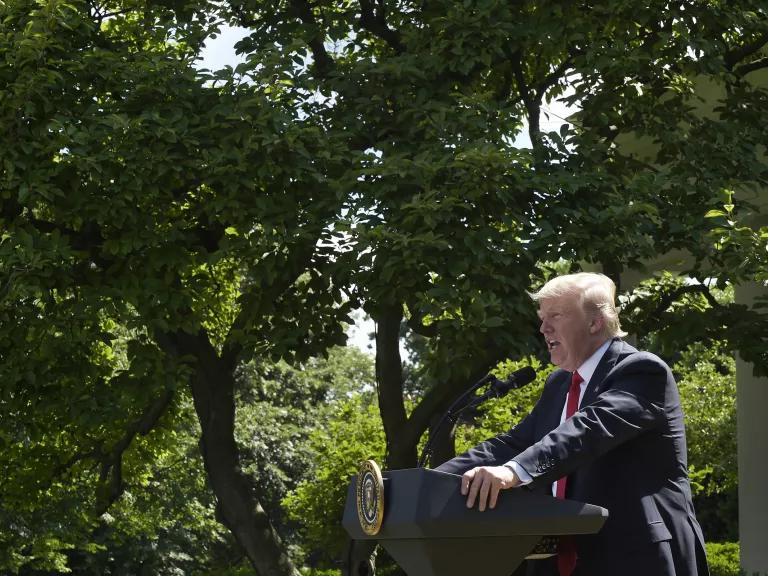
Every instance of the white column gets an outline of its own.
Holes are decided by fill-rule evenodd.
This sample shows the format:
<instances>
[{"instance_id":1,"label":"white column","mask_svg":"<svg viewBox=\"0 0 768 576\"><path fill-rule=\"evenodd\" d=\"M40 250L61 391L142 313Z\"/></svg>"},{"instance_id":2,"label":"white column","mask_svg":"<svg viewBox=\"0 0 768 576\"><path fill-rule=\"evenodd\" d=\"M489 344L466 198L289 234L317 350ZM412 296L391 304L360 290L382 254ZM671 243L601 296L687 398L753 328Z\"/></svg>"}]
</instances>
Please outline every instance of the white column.
<instances>
[{"instance_id":1,"label":"white column","mask_svg":"<svg viewBox=\"0 0 768 576\"><path fill-rule=\"evenodd\" d=\"M739 494L739 525L741 566L748 576L755 574L768 575L768 413L768 378L753 376L752 365L736 357L737 389L737 419ZM754 284L736 287L736 302L751 306L757 296L768 294L768 288Z\"/></svg>"}]
</instances>

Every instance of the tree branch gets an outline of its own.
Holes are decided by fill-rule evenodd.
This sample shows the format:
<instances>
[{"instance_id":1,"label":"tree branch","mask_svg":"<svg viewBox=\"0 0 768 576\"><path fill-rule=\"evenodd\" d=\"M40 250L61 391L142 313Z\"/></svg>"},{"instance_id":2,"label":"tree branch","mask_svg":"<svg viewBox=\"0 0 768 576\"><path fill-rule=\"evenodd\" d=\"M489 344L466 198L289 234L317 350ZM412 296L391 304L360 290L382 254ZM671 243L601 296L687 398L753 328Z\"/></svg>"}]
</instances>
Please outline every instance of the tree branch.
<instances>
[{"instance_id":1,"label":"tree branch","mask_svg":"<svg viewBox=\"0 0 768 576\"><path fill-rule=\"evenodd\" d=\"M726 54L724 59L725 65L728 69L734 71L740 61L761 50L768 42L768 32L765 32L752 41L730 51Z\"/></svg>"},{"instance_id":2,"label":"tree branch","mask_svg":"<svg viewBox=\"0 0 768 576\"><path fill-rule=\"evenodd\" d=\"M522 98L518 96L517 98L511 99L514 80L511 70L505 70L502 75L499 85L494 95L497 101L509 100L509 105L514 106L522 101Z\"/></svg>"},{"instance_id":3,"label":"tree branch","mask_svg":"<svg viewBox=\"0 0 768 576\"><path fill-rule=\"evenodd\" d=\"M537 168L543 163L544 159L543 157L545 149L540 127L540 97L532 91L526 79L522 64L522 58L519 52L515 54L519 57L511 61L512 68L519 91L528 116L528 125L529 135L533 149L534 164Z\"/></svg>"},{"instance_id":4,"label":"tree branch","mask_svg":"<svg viewBox=\"0 0 768 576\"><path fill-rule=\"evenodd\" d=\"M51 477L51 483L65 472L77 464L82 461L91 459L98 460L102 453L102 451L100 442L99 441L94 449L86 452L79 452L70 457L67 461L60 464L54 468Z\"/></svg>"},{"instance_id":5,"label":"tree branch","mask_svg":"<svg viewBox=\"0 0 768 576\"><path fill-rule=\"evenodd\" d=\"M316 68L321 75L328 73L334 67L334 61L328 53L324 45L324 39L325 35L321 30L313 15L312 10L307 0L291 0L291 6L293 10L302 22L315 31L313 36L307 43L311 50Z\"/></svg>"},{"instance_id":6,"label":"tree branch","mask_svg":"<svg viewBox=\"0 0 768 576\"><path fill-rule=\"evenodd\" d=\"M360 0L361 14L359 21L362 28L383 40L398 54L402 54L405 51L399 31L389 28L386 21L386 8L384 0L376 0L376 7L372 0Z\"/></svg>"},{"instance_id":7,"label":"tree branch","mask_svg":"<svg viewBox=\"0 0 768 576\"><path fill-rule=\"evenodd\" d=\"M572 64L572 58L569 56L553 71L547 75L536 85L535 92L539 99L543 97L547 90L554 86L564 73Z\"/></svg>"},{"instance_id":8,"label":"tree branch","mask_svg":"<svg viewBox=\"0 0 768 576\"><path fill-rule=\"evenodd\" d=\"M406 303L409 314L409 316L406 322L407 326L415 333L425 337L432 337L437 335L437 326L434 322L428 325L423 324L423 315L418 313L418 305L412 301Z\"/></svg>"},{"instance_id":9,"label":"tree branch","mask_svg":"<svg viewBox=\"0 0 768 576\"><path fill-rule=\"evenodd\" d=\"M749 63L738 66L732 71L737 75L742 77L751 72L759 69L768 68L768 57L764 57Z\"/></svg>"},{"instance_id":10,"label":"tree branch","mask_svg":"<svg viewBox=\"0 0 768 576\"><path fill-rule=\"evenodd\" d=\"M106 512L109 508L122 494L124 490L124 484L122 474L122 456L129 447L137 434L146 435L155 427L173 399L174 390L165 390L162 394L146 407L141 417L132 423L125 432L122 438L115 443L107 453L102 453L97 457L101 462L99 482L100 486L97 492L96 512L98 516Z\"/></svg>"},{"instance_id":11,"label":"tree branch","mask_svg":"<svg viewBox=\"0 0 768 576\"><path fill-rule=\"evenodd\" d=\"M297 17L307 26L315 30L314 36L307 41L307 44L311 50L315 66L321 76L325 75L334 67L334 62L332 58L325 48L324 43L324 35L315 19L310 5L307 0L290 0L290 6L293 16ZM238 5L232 4L231 9L237 19L238 25L244 28L252 28L260 25L262 21L249 17L246 13L242 4Z\"/></svg>"},{"instance_id":12,"label":"tree branch","mask_svg":"<svg viewBox=\"0 0 768 576\"><path fill-rule=\"evenodd\" d=\"M415 333L425 337L433 337L438 334L437 325L434 323L427 325L423 324L420 319L416 318L415 316L411 316L407 321L407 326Z\"/></svg>"},{"instance_id":13,"label":"tree branch","mask_svg":"<svg viewBox=\"0 0 768 576\"><path fill-rule=\"evenodd\" d=\"M240 300L241 304L239 313L233 322L223 345L222 357L232 360L242 352L242 347L238 340L238 335L263 314L262 308L273 303L284 293L309 266L314 252L314 238L313 241L296 242L290 247L286 254L278 253L271 254L265 258L264 266L278 271L276 279L268 285L256 284L244 289ZM273 261L268 263L267 258Z\"/></svg>"},{"instance_id":14,"label":"tree branch","mask_svg":"<svg viewBox=\"0 0 768 576\"><path fill-rule=\"evenodd\" d=\"M662 313L676 300L682 295L692 293L699 293L703 295L710 305L714 308L721 308L720 304L711 293L706 285L702 284L693 284L689 285L683 286L669 293L662 298L659 304L652 314L653 317L657 317Z\"/></svg>"},{"instance_id":15,"label":"tree branch","mask_svg":"<svg viewBox=\"0 0 768 576\"><path fill-rule=\"evenodd\" d=\"M135 7L118 10L111 12L106 12L104 8L95 2L87 2L89 9L89 16L100 26L104 20L110 18L120 15L136 11Z\"/></svg>"},{"instance_id":16,"label":"tree branch","mask_svg":"<svg viewBox=\"0 0 768 576\"><path fill-rule=\"evenodd\" d=\"M99 225L93 222L86 222L80 231L74 230L53 222L30 217L27 220L34 228L40 232L49 234L56 231L63 236L67 237L73 249L85 252L89 255L90 259L101 268L105 269L112 265L114 261L103 257L98 249L103 244L104 240Z\"/></svg>"}]
</instances>

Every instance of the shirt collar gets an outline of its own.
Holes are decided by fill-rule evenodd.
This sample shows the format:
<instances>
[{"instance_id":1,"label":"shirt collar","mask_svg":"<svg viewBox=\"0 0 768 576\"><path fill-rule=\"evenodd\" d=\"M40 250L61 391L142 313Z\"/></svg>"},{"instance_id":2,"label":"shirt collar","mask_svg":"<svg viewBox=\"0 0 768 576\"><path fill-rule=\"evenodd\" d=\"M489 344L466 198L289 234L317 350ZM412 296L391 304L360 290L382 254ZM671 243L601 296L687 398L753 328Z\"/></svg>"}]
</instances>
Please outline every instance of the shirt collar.
<instances>
[{"instance_id":1,"label":"shirt collar","mask_svg":"<svg viewBox=\"0 0 768 576\"><path fill-rule=\"evenodd\" d=\"M591 379L600 361L607 350L612 340L608 339L576 370L583 379L583 385L587 385Z\"/></svg>"}]
</instances>

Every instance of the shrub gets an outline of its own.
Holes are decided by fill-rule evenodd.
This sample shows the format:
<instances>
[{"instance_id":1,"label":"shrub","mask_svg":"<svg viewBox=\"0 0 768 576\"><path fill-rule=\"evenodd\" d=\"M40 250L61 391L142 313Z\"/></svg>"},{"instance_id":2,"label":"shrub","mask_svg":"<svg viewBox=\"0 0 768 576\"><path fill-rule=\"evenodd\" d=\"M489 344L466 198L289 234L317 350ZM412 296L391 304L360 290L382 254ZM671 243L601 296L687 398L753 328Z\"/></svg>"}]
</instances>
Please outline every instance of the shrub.
<instances>
[{"instance_id":1,"label":"shrub","mask_svg":"<svg viewBox=\"0 0 768 576\"><path fill-rule=\"evenodd\" d=\"M741 574L739 560L739 544L736 542L725 542L721 543L713 542L707 542L706 547L710 572L710 576L738 576Z\"/></svg>"}]
</instances>

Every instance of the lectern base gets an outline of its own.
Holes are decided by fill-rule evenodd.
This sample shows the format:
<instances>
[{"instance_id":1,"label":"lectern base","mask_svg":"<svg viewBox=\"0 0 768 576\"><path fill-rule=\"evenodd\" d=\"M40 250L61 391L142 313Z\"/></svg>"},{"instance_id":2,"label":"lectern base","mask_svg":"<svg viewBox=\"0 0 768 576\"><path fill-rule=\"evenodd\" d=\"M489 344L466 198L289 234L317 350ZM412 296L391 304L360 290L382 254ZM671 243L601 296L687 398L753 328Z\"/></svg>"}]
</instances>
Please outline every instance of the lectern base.
<instances>
[{"instance_id":1,"label":"lectern base","mask_svg":"<svg viewBox=\"0 0 768 576\"><path fill-rule=\"evenodd\" d=\"M444 576L448 574L477 574L481 572L483 576L509 576L522 562L528 552L532 550L541 537L537 536L518 536L511 537L455 538L419 539L388 539L379 542L409 576Z\"/></svg>"}]
</instances>

